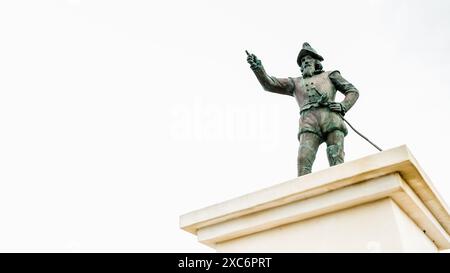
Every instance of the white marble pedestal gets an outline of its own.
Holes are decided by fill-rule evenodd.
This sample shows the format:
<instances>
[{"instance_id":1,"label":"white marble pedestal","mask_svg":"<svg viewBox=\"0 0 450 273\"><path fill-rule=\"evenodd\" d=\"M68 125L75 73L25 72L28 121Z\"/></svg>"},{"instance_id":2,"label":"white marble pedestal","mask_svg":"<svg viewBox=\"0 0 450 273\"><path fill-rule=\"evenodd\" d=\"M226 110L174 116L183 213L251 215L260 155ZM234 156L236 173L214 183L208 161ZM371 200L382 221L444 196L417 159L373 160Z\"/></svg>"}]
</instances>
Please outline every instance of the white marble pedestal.
<instances>
[{"instance_id":1,"label":"white marble pedestal","mask_svg":"<svg viewBox=\"0 0 450 273\"><path fill-rule=\"evenodd\" d=\"M298 178L230 200L182 215L179 220L181 228L196 235L199 241L221 252L434 252L450 248L450 218L448 209L405 145L336 166Z\"/></svg>"}]
</instances>

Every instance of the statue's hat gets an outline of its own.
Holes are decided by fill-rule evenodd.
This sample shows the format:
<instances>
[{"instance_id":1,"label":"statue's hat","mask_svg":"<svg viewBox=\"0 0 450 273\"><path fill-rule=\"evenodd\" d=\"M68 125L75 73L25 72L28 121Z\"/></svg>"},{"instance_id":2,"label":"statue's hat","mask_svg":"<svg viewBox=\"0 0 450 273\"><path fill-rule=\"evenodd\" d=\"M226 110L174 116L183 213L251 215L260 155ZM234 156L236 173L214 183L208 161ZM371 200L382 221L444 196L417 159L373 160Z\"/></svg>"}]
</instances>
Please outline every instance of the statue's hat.
<instances>
[{"instance_id":1,"label":"statue's hat","mask_svg":"<svg viewBox=\"0 0 450 273\"><path fill-rule=\"evenodd\" d=\"M324 60L322 56L317 53L310 45L309 43L305 42L303 45L303 47L300 52L298 56L297 61L298 65L301 66L301 60L303 56L309 55L314 58L320 60L318 61L322 61Z\"/></svg>"}]
</instances>

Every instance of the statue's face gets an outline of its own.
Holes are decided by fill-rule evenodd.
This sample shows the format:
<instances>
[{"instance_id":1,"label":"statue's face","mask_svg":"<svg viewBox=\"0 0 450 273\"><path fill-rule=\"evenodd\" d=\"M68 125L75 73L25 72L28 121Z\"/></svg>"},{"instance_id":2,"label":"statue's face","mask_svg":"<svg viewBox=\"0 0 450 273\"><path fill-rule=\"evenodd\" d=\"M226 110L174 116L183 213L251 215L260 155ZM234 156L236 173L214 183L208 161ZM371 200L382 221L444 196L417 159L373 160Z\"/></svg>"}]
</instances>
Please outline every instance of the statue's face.
<instances>
[{"instance_id":1,"label":"statue's face","mask_svg":"<svg viewBox=\"0 0 450 273\"><path fill-rule=\"evenodd\" d=\"M314 69L315 63L315 59L309 55L305 55L307 56L303 56L301 60L301 66L303 70L308 67L313 67Z\"/></svg>"},{"instance_id":2,"label":"statue's face","mask_svg":"<svg viewBox=\"0 0 450 273\"><path fill-rule=\"evenodd\" d=\"M305 56L301 58L301 69L303 76L307 77L311 77L314 74L315 70L315 66L316 60L312 57L308 55Z\"/></svg>"}]
</instances>

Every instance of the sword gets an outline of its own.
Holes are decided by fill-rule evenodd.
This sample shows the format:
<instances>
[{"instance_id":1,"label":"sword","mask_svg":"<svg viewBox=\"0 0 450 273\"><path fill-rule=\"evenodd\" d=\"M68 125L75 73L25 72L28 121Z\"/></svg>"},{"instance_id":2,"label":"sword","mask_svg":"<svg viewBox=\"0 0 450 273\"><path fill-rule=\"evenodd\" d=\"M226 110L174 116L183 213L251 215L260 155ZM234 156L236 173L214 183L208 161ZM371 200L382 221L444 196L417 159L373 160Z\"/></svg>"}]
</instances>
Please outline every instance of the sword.
<instances>
[{"instance_id":1,"label":"sword","mask_svg":"<svg viewBox=\"0 0 450 273\"><path fill-rule=\"evenodd\" d=\"M371 141L361 133L352 126L342 115L343 114L339 114L339 115L348 126L356 133L368 142L378 150L381 152L382 150L383 152L383 150Z\"/></svg>"}]
</instances>

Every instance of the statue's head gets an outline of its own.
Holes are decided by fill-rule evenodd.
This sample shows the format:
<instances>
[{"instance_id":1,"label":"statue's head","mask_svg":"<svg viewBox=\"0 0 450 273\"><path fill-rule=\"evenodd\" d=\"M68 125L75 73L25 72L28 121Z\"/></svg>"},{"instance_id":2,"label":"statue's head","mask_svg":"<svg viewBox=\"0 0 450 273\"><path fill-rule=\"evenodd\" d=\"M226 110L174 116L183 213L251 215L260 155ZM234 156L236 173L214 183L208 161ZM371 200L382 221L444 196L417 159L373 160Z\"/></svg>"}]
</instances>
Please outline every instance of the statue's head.
<instances>
[{"instance_id":1,"label":"statue's head","mask_svg":"<svg viewBox=\"0 0 450 273\"><path fill-rule=\"evenodd\" d=\"M323 68L321 61L324 61L323 57L318 54L308 43L303 43L303 47L298 56L297 61L298 64L304 77L310 77L315 74L322 72Z\"/></svg>"},{"instance_id":2,"label":"statue's head","mask_svg":"<svg viewBox=\"0 0 450 273\"><path fill-rule=\"evenodd\" d=\"M323 71L323 67L320 61L309 55L306 55L302 57L301 62L300 69L304 77L310 77Z\"/></svg>"}]
</instances>

